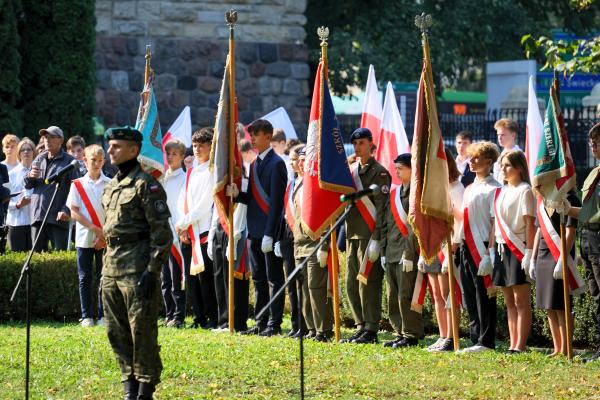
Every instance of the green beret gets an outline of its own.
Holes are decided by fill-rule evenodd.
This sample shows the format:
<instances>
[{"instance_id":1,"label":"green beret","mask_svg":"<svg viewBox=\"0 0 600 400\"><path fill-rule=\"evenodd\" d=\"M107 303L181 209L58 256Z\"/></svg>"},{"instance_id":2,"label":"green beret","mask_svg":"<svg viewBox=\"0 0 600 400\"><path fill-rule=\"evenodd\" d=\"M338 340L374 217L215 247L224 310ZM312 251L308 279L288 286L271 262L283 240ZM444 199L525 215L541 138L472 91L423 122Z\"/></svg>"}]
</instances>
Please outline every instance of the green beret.
<instances>
[{"instance_id":1,"label":"green beret","mask_svg":"<svg viewBox=\"0 0 600 400\"><path fill-rule=\"evenodd\" d=\"M110 128L105 132L105 140L125 140L140 143L143 141L143 137L140 131L136 129L129 126L122 127L118 127Z\"/></svg>"}]
</instances>

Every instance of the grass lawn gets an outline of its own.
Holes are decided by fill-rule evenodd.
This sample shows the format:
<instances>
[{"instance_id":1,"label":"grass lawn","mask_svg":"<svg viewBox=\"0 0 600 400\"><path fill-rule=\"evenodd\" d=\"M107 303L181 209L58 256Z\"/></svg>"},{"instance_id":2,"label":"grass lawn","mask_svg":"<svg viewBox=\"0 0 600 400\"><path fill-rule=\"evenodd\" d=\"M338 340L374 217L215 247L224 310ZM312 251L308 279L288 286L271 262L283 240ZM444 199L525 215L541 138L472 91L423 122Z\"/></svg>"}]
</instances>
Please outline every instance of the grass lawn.
<instances>
[{"instance_id":1,"label":"grass lawn","mask_svg":"<svg viewBox=\"0 0 600 400\"><path fill-rule=\"evenodd\" d=\"M500 351L474 355L428 354L422 349L397 350L385 349L380 345L352 345L322 344L305 340L306 398L339 399L392 399L411 398L436 399L531 398L600 398L600 362L587 364L576 361L572 364L562 359L547 359L543 353L530 352L520 355L507 355ZM281 399L298 398L298 346L296 341L282 337L270 338L247 337L192 329L179 330L160 328L159 337L164 368L156 399L211 399L228 398L251 399ZM120 375L103 327L84 329L77 325L36 322L32 327L32 398L57 399L121 399ZM0 325L0 399L23 399L25 328L21 325ZM423 342L428 345L435 338L429 338ZM389 334L380 336L380 340L388 338Z\"/></svg>"}]
</instances>

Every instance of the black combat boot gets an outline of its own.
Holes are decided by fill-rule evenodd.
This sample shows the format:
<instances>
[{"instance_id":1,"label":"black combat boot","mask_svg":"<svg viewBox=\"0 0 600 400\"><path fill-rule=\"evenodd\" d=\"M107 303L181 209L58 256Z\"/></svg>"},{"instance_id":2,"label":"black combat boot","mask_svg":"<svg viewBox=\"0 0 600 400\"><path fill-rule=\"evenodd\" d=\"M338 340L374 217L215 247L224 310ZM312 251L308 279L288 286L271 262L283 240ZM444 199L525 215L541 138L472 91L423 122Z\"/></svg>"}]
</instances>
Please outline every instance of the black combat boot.
<instances>
[{"instance_id":1,"label":"black combat boot","mask_svg":"<svg viewBox=\"0 0 600 400\"><path fill-rule=\"evenodd\" d=\"M155 385L148 383L142 383L144 382L140 383L139 388L137 400L152 400L153 398L153 394L155 390Z\"/></svg>"},{"instance_id":2,"label":"black combat boot","mask_svg":"<svg viewBox=\"0 0 600 400\"><path fill-rule=\"evenodd\" d=\"M123 382L125 396L124 399L127 400L136 400L138 397L139 382L134 378L129 378L129 379Z\"/></svg>"}]
</instances>

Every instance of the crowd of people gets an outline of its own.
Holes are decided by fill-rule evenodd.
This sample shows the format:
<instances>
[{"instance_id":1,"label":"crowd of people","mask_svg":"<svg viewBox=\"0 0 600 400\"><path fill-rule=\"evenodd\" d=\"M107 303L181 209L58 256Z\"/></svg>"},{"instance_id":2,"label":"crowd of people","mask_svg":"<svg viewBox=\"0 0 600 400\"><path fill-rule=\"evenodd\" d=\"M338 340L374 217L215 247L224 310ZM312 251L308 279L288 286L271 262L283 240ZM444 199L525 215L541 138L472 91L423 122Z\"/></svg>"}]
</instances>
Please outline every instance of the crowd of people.
<instances>
[{"instance_id":1,"label":"crowd of people","mask_svg":"<svg viewBox=\"0 0 600 400\"><path fill-rule=\"evenodd\" d=\"M344 283L356 331L342 342L361 344L377 343L385 278L389 320L396 337L382 345L393 348L416 347L424 336L422 289L430 287L440 338L426 349L431 352L453 351L449 295L454 295L468 314L471 345L461 352L478 352L496 349L497 293L500 289L506 304L509 333L509 353L524 352L532 322L531 284L536 284L536 307L547 311L555 356L566 352L567 337L561 269L568 268L573 295L582 291L586 282L595 301L596 343L600 348L600 205L599 166L592 170L583 187L581 200L573 190L562 204L548 204L532 189L526 157L517 144L518 125L513 121L503 118L495 123L498 145L488 141L475 142L467 130L456 134L456 157L446 148L454 223L451 241L432 263L419 256L419 245L408 220L411 175L411 154L399 154L394 161L395 171L389 171L374 158L373 136L367 128L358 128L350 137L355 153L348 162L357 189L376 184L382 191L359 200L360 206L351 211L342 230L340 247L346 254L347 265ZM186 297L192 301L193 327L228 331L228 269L229 246L234 246L234 329L242 334L268 337L281 334L285 298L278 298L252 328L248 326L250 278L255 288L254 310L257 314L283 285L287 274L304 261L307 266L288 291L292 328L287 336L309 338L325 342L333 337L332 291L328 266L330 242L317 249L301 222L305 145L295 140L286 140L285 133L265 120L256 120L247 127L251 140L244 139L243 125L237 128L244 168L241 186L229 185L226 192L236 200L232 239L228 234L223 214L214 204L215 175L209 165L213 135L213 128L202 128L193 133L191 150L178 140L170 140L165 147L168 168L159 180L165 191L173 239L180 244L182 259L172 250L160 273L166 327L185 327ZM17 252L31 249L54 189L44 180L76 158L81 166L61 178L56 204L50 209L47 227L41 233L35 250L66 249L70 240L69 225L73 223L79 280L82 326L103 322L102 299L98 297L98 310L93 311L93 297L100 293L92 277L102 275L102 259L107 243L102 195L112 176L103 148L94 144L87 147L81 137L71 137L63 151L64 133L54 126L40 130L40 144L8 134L1 140L5 158L0 169L0 177L9 189L0 193L7 207L5 215L9 248ZM566 229L569 266L563 266L557 238L560 226L560 213L567 214ZM594 156L600 160L600 123L589 132L589 145ZM581 255L585 268L585 282L577 273L575 245L578 226L581 233ZM455 268L458 286L450 289L447 276L449 265ZM391 173L402 183L391 187Z\"/></svg>"}]
</instances>

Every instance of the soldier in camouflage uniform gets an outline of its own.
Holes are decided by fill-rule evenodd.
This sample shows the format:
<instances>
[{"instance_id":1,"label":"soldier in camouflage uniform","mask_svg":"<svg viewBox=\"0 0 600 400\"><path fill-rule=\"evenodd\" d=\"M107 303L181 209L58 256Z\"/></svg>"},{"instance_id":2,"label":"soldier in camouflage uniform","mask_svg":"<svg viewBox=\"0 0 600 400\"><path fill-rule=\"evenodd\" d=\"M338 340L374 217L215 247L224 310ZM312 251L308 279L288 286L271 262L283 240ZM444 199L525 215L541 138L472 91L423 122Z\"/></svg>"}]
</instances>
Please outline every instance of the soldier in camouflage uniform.
<instances>
[{"instance_id":1,"label":"soldier in camouflage uniform","mask_svg":"<svg viewBox=\"0 0 600 400\"><path fill-rule=\"evenodd\" d=\"M172 233L167 222L170 215L166 202L166 195L161 185L151 176L142 170L137 158L141 148L142 136L139 131L128 127L109 129L105 135L109 145L108 153L112 164L118 166L119 172L105 187L102 198L102 205L106 214L106 221L103 228L107 246L103 261L102 294L108 337L120 367L125 391L125 399L151 399L156 385L159 381L162 368L157 340L157 320L161 299L159 287L159 276L163 265L167 260L172 241Z\"/></svg>"},{"instance_id":2,"label":"soldier in camouflage uniform","mask_svg":"<svg viewBox=\"0 0 600 400\"><path fill-rule=\"evenodd\" d=\"M380 188L381 193L368 196L375 208L376 212L374 228L372 233L363 216L355 206L346 219L347 251L347 275L346 280L347 294L357 330L350 338L342 341L358 343L378 343L377 334L381 312L382 283L384 272L379 259L379 244L381 237L381 228L384 223L386 199L389 193L389 187L391 179L389 172L372 156L372 133L366 128L359 128L353 132L350 138L355 150L357 161L351 167L354 177L357 173L364 190L374 183ZM373 264L366 284L357 280L360 268L361 262L366 255Z\"/></svg>"}]
</instances>

